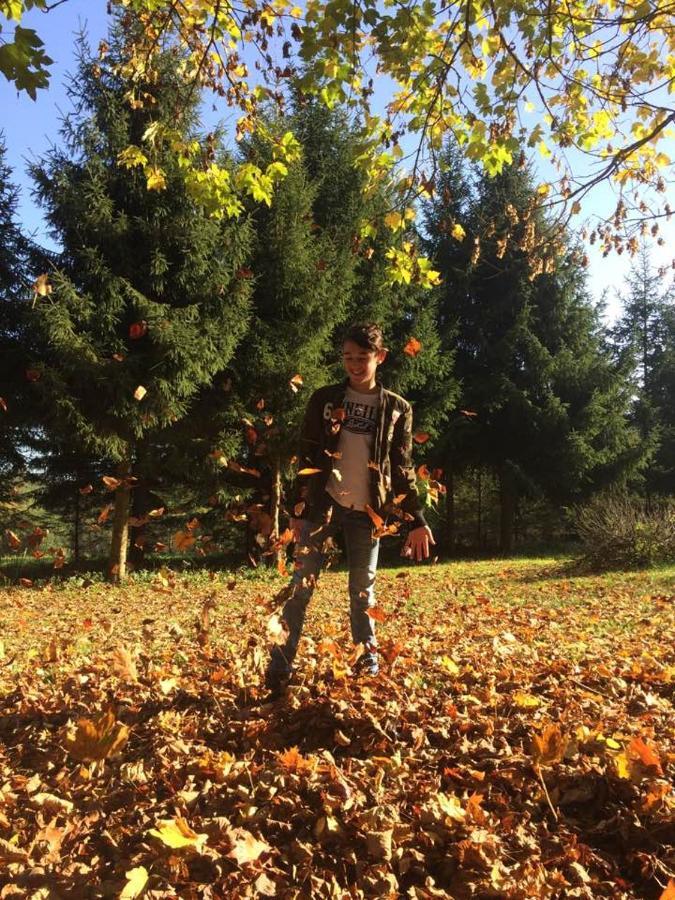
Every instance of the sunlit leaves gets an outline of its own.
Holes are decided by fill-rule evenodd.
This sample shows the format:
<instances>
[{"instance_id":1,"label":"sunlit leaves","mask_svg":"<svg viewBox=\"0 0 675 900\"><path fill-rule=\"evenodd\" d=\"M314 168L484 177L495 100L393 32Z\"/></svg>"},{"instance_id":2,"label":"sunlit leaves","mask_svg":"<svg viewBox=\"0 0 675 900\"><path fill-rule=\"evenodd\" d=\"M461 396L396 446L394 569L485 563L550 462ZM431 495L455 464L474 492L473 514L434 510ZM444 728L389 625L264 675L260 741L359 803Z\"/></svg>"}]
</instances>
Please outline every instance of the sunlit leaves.
<instances>
[{"instance_id":1,"label":"sunlit leaves","mask_svg":"<svg viewBox=\"0 0 675 900\"><path fill-rule=\"evenodd\" d=\"M158 821L155 828L149 830L148 834L158 839L164 845L173 850L190 850L198 852L205 847L208 838L208 834L197 834L183 817L177 817L174 819Z\"/></svg>"},{"instance_id":2,"label":"sunlit leaves","mask_svg":"<svg viewBox=\"0 0 675 900\"><path fill-rule=\"evenodd\" d=\"M98 761L108 758L121 750L127 742L129 735L129 729L124 725L116 721L115 712L111 709L107 709L93 720L85 718L79 720L76 725L65 737L64 744L70 755L75 759L83 762Z\"/></svg>"}]
</instances>

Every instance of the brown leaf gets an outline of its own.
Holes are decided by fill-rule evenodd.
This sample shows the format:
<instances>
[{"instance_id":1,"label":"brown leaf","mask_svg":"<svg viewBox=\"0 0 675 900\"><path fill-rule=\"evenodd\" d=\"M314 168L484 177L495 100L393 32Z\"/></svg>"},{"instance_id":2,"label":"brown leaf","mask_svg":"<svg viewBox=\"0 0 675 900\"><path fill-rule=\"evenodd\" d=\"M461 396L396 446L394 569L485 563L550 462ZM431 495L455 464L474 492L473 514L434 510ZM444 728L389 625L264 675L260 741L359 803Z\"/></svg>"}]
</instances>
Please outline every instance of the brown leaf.
<instances>
[{"instance_id":1,"label":"brown leaf","mask_svg":"<svg viewBox=\"0 0 675 900\"><path fill-rule=\"evenodd\" d=\"M567 740L563 735L557 724L552 723L545 726L541 734L533 734L531 744L531 754L536 765L541 766L548 766L553 765L559 762L563 759L567 745Z\"/></svg>"},{"instance_id":2,"label":"brown leaf","mask_svg":"<svg viewBox=\"0 0 675 900\"><path fill-rule=\"evenodd\" d=\"M121 678L133 682L138 681L138 674L136 664L132 654L128 648L123 645L121 645L112 652L112 663L114 672Z\"/></svg>"},{"instance_id":3,"label":"brown leaf","mask_svg":"<svg viewBox=\"0 0 675 900\"><path fill-rule=\"evenodd\" d=\"M127 742L129 735L129 729L124 725L116 721L115 713L109 708L93 720L85 718L79 720L74 731L66 735L64 742L66 748L71 756L81 762L98 761L108 758L121 750Z\"/></svg>"}]
</instances>

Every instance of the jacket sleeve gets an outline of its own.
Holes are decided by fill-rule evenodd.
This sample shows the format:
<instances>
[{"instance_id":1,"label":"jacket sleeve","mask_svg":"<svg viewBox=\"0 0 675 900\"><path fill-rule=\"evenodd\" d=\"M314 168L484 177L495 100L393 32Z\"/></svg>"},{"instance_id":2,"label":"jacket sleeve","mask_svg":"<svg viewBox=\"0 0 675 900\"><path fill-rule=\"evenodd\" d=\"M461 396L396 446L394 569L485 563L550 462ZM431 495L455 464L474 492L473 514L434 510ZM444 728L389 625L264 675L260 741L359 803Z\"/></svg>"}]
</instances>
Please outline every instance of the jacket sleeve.
<instances>
[{"instance_id":1,"label":"jacket sleeve","mask_svg":"<svg viewBox=\"0 0 675 900\"><path fill-rule=\"evenodd\" d=\"M401 413L394 425L394 432L392 440L391 461L392 489L395 495L406 494L405 498L400 505L403 510L413 516L414 520L413 527L427 526L417 488L415 471L412 459L412 425L413 411L410 405L406 404L405 411Z\"/></svg>"},{"instance_id":2,"label":"jacket sleeve","mask_svg":"<svg viewBox=\"0 0 675 900\"><path fill-rule=\"evenodd\" d=\"M307 467L320 467L317 461L318 451L321 445L321 438L323 426L323 412L320 391L315 391L311 396L307 404L301 429L297 452L297 470ZM303 515L295 516L294 508L304 500L304 490L307 485L307 478L296 477L290 493L291 501L290 515L301 519Z\"/></svg>"}]
</instances>

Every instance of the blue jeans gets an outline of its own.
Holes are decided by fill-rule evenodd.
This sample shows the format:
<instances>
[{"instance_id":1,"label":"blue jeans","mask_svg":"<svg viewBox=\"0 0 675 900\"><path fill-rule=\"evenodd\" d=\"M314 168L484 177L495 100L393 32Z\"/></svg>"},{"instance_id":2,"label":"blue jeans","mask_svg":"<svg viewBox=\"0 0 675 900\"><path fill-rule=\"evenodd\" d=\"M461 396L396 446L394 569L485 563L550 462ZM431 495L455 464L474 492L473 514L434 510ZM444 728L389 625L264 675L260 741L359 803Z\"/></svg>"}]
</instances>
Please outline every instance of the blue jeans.
<instances>
[{"instance_id":1,"label":"blue jeans","mask_svg":"<svg viewBox=\"0 0 675 900\"><path fill-rule=\"evenodd\" d=\"M367 513L348 509L335 504L330 524L317 524L306 520L303 524L301 539L295 549L296 567L290 587L292 592L283 609L282 618L288 628L288 638L283 646L275 645L270 656L267 678L271 679L285 677L290 674L304 622L306 610L313 593L316 581L325 563L327 555L323 548L326 539L334 536L341 527L344 534L349 572L350 621L352 637L355 644L364 643L368 648L376 646L374 621L367 615L367 609L375 604L374 587L380 541L373 539L373 525Z\"/></svg>"}]
</instances>

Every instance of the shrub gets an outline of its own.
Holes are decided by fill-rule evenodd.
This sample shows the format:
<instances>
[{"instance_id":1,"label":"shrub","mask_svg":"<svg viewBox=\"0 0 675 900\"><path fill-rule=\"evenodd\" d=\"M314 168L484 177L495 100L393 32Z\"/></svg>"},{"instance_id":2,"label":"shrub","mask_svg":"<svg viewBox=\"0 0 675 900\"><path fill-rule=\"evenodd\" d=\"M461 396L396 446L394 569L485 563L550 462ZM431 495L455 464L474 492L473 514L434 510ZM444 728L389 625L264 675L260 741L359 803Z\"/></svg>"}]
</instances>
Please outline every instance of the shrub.
<instances>
[{"instance_id":1,"label":"shrub","mask_svg":"<svg viewBox=\"0 0 675 900\"><path fill-rule=\"evenodd\" d=\"M595 496L588 504L574 508L575 528L584 547L584 559L595 568L619 568L646 567L675 559L675 501L664 500L648 504L643 500L628 495L607 494Z\"/></svg>"}]
</instances>

